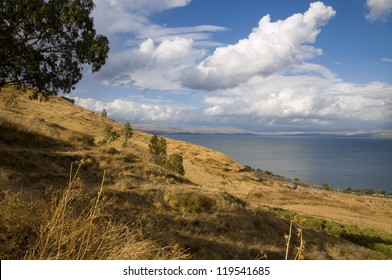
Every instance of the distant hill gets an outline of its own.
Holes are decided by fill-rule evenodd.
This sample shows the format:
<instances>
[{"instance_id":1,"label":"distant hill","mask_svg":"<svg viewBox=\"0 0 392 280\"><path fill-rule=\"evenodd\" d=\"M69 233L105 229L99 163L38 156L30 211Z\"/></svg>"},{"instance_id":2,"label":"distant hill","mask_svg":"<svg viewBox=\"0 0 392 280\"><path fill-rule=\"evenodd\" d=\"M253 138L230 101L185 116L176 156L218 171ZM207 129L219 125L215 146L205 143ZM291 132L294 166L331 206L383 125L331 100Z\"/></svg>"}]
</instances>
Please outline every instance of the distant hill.
<instances>
[{"instance_id":1,"label":"distant hill","mask_svg":"<svg viewBox=\"0 0 392 280\"><path fill-rule=\"evenodd\" d=\"M131 258L140 259L151 258L234 259L283 259L286 254L286 239L292 219L296 230L304 229L301 237L293 236L288 258L295 258L300 237L306 242L305 250L301 257L308 259L392 259L392 200L385 198L343 194L303 185L295 189L292 183L270 175L259 173L241 165L222 153L203 147L167 138L168 154L182 154L185 173L184 177L152 162L148 146L152 135L136 129L126 148L123 144L124 125L75 105L69 100L58 97L50 97L48 101L30 100L28 93L6 87L0 93L0 250L2 259L29 258ZM95 230L82 238L68 239L76 242L62 243L61 234L57 234L53 244L61 244L43 249L42 238L54 238L46 228L56 228L54 221L62 212L68 213L59 224L75 225L75 229L81 227L77 218L91 212L97 217L85 216ZM125 244L135 244L149 254L114 254L112 250L100 251L92 245L80 255L66 254L85 245L84 238L91 238L91 244L98 244L99 238L106 238L108 232L122 232L122 237L108 237L116 248L123 248ZM121 137L108 144L101 144L109 125ZM56 211L61 205L59 195L76 186L80 193L65 198L63 211ZM99 192L98 202L86 210L90 200ZM132 233L125 243L121 244L113 240L125 240L128 231ZM217 133L217 131L205 129L203 133ZM151 127L151 131L170 132ZM109 224L118 227L106 230ZM193 131L180 130L189 134ZM236 131L220 130L227 133ZM128 251L137 251L134 247Z\"/></svg>"},{"instance_id":2,"label":"distant hill","mask_svg":"<svg viewBox=\"0 0 392 280\"><path fill-rule=\"evenodd\" d=\"M308 136L326 136L330 135L341 136L366 136L371 137L392 138L392 130L384 130L364 131L361 130L357 131L313 131L309 132L303 131L292 131L262 132L257 132L233 128L220 128L198 127L193 128L179 127L174 127L160 126L148 124L135 124L135 128L149 133L162 134L168 134L166 135L175 134L191 134L214 135L261 135L272 136L276 135L283 136L291 136L295 135Z\"/></svg>"}]
</instances>

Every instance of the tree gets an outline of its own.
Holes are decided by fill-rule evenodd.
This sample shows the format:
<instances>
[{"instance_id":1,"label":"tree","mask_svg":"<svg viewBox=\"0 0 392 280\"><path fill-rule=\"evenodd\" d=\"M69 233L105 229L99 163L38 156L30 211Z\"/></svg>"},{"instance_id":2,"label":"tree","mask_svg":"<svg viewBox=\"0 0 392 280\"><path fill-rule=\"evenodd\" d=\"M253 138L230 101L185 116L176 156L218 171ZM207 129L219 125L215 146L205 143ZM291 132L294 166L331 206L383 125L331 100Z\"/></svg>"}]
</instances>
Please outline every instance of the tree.
<instances>
[{"instance_id":1,"label":"tree","mask_svg":"<svg viewBox=\"0 0 392 280\"><path fill-rule=\"evenodd\" d=\"M125 148L126 148L128 144L128 139L132 137L133 135L133 130L131 125L130 122L126 122L124 125L124 141L122 145L124 149Z\"/></svg>"},{"instance_id":2,"label":"tree","mask_svg":"<svg viewBox=\"0 0 392 280\"><path fill-rule=\"evenodd\" d=\"M167 155L167 144L165 139L163 138L158 137L157 135L153 135L150 141L149 148L150 153L155 163L160 165L164 165L166 161Z\"/></svg>"},{"instance_id":3,"label":"tree","mask_svg":"<svg viewBox=\"0 0 392 280\"><path fill-rule=\"evenodd\" d=\"M105 137L100 143L100 144L104 144L106 145L116 140L120 137L119 133L115 131L113 131L113 127L109 125L108 125L104 127Z\"/></svg>"},{"instance_id":4,"label":"tree","mask_svg":"<svg viewBox=\"0 0 392 280\"><path fill-rule=\"evenodd\" d=\"M66 94L71 92L82 77L82 72L86 66L91 66L92 73L98 71L106 61L109 49L108 40L105 36L96 34L94 27L93 19L90 15L95 6L92 0L1 0L0 5L0 89L7 85L15 85L19 87L25 87L34 90L33 97L37 97L39 92L46 98L51 95L56 95L61 92Z\"/></svg>"}]
</instances>

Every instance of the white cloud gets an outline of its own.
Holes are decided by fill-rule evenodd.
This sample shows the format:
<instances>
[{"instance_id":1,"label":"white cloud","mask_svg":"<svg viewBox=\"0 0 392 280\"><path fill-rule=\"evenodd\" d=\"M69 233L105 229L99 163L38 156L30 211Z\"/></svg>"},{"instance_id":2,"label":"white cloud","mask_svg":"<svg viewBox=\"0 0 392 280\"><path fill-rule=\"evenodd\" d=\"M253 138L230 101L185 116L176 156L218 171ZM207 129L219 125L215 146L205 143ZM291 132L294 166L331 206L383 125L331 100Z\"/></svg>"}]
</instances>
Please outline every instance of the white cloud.
<instances>
[{"instance_id":1,"label":"white cloud","mask_svg":"<svg viewBox=\"0 0 392 280\"><path fill-rule=\"evenodd\" d=\"M187 37L196 40L208 40L212 32L224 31L226 28L210 25L203 25L191 27L185 27L169 28L154 24L149 20L149 16L154 13L185 6L189 4L192 0L159 0L161 1L152 0L95 0L96 8L93 12L94 21L98 32L106 35L112 37L116 34L124 33L131 34L138 40L143 40L147 38L152 38L157 41L159 41L177 36ZM112 40L114 43L118 40Z\"/></svg>"},{"instance_id":2,"label":"white cloud","mask_svg":"<svg viewBox=\"0 0 392 280\"><path fill-rule=\"evenodd\" d=\"M320 65L306 62L310 58L322 54L322 50L313 46L321 29L335 14L334 10L320 2L312 3L305 13L291 16L284 20L272 22L269 16L263 17L247 38L233 45L219 47L209 56L201 47L218 44L209 41L209 36L214 32L225 30L221 27L208 25L168 28L152 24L148 17L152 13L189 4L188 0L168 1L119 1L97 1L98 11L102 16L98 21L100 28L105 29L114 37L121 33L128 33L130 43L137 47L126 48L114 41L115 47L110 54L108 62L95 77L109 85L130 85L144 89L191 91L181 96L182 106L169 92L165 97L170 97L172 103L148 101L144 98L128 100L118 99L108 102L103 102L98 100L77 98L77 104L98 112L107 109L110 117L122 121L128 120L134 123L149 123L182 126L198 124L203 125L223 125L259 131L283 127L283 130L304 130L310 128L322 130L353 129L367 125L379 128L384 123L389 122L392 118L392 85L381 83L358 84L346 83L329 69ZM196 108L185 100L187 96L198 104ZM383 62L391 62L391 58L382 58ZM198 92L186 88L199 89Z\"/></svg>"},{"instance_id":3,"label":"white cloud","mask_svg":"<svg viewBox=\"0 0 392 280\"><path fill-rule=\"evenodd\" d=\"M299 65L307 59L322 53L322 50L313 47L309 45L315 42L317 36L320 32L320 28L326 24L335 14L334 10L320 2L311 3L309 10L303 14L296 14L282 21L272 22L269 15L263 17L260 21L258 27L254 29L247 39L241 40L236 44L225 47L217 48L214 53L203 61L195 68L189 71L182 79L183 86L193 88L211 90L219 88L229 88L237 86L240 82L245 82L256 75L267 76L280 71L292 65Z\"/></svg>"},{"instance_id":4,"label":"white cloud","mask_svg":"<svg viewBox=\"0 0 392 280\"><path fill-rule=\"evenodd\" d=\"M89 98L76 98L76 103L81 106L90 110L100 113L104 109L106 109L109 117L113 118L119 121L131 121L134 123L156 123L168 121L172 122L179 119L184 114L182 109L169 104L140 103L121 99L116 99L112 101L106 102Z\"/></svg>"},{"instance_id":5,"label":"white cloud","mask_svg":"<svg viewBox=\"0 0 392 280\"><path fill-rule=\"evenodd\" d=\"M96 7L93 13L95 23L100 31L105 33L128 32L133 32L137 31L137 28L143 27L149 24L148 15L165 10L185 6L190 3L191 0L163 0L159 1L153 0L94 0Z\"/></svg>"},{"instance_id":6,"label":"white cloud","mask_svg":"<svg viewBox=\"0 0 392 280\"><path fill-rule=\"evenodd\" d=\"M368 12L366 16L367 19L371 21L380 20L386 20L392 12L392 0L366 0L366 5L369 11Z\"/></svg>"},{"instance_id":7,"label":"white cloud","mask_svg":"<svg viewBox=\"0 0 392 280\"><path fill-rule=\"evenodd\" d=\"M141 88L145 88L165 90L171 90L180 89L180 85L178 79L183 70L195 64L195 59L202 54L198 51L192 48L193 40L188 38L176 37L172 39L164 39L161 43L157 44L150 38L141 43L138 49L133 49L113 54L108 62L96 76L99 79L108 84L117 85L134 85Z\"/></svg>"},{"instance_id":8,"label":"white cloud","mask_svg":"<svg viewBox=\"0 0 392 280\"><path fill-rule=\"evenodd\" d=\"M392 63L392 58L382 58L382 60L383 62Z\"/></svg>"},{"instance_id":9,"label":"white cloud","mask_svg":"<svg viewBox=\"0 0 392 280\"><path fill-rule=\"evenodd\" d=\"M362 125L366 123L375 123L379 124L390 120L392 116L392 85L381 83L357 84L346 83L336 78L303 75L295 76L284 76L280 74L275 74L268 77L255 77L235 88L229 90L214 92L212 96L205 98L205 102L208 107L204 111L205 116L223 119L228 118L246 120L253 123L254 128L259 124L264 126L282 124L289 125L291 129L300 127L305 128L309 126L321 129L333 129L341 126L350 123L350 129L355 125Z\"/></svg>"},{"instance_id":10,"label":"white cloud","mask_svg":"<svg viewBox=\"0 0 392 280\"><path fill-rule=\"evenodd\" d=\"M186 68L194 67L197 61L201 60L205 52L204 47L216 46L220 44L209 39L214 32L228 30L223 27L211 25L201 25L189 27L176 27L170 28L152 23L149 18L153 13L175 8L183 7L189 4L192 0L164 0L160 1L152 0L95 0L96 8L93 13L97 31L108 36L111 49L107 63L102 67L101 71L93 76L106 84L126 86L133 85L142 88L146 88L166 90L173 90L181 88L178 81L180 73Z\"/></svg>"}]
</instances>

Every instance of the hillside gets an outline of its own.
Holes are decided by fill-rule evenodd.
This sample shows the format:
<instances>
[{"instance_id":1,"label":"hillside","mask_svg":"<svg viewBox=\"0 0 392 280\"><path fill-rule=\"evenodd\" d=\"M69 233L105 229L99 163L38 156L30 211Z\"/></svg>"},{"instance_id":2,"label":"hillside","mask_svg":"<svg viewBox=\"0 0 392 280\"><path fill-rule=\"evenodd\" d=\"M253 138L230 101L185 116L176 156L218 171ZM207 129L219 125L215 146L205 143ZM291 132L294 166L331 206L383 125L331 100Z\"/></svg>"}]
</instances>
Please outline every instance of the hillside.
<instances>
[{"instance_id":1,"label":"hillside","mask_svg":"<svg viewBox=\"0 0 392 280\"><path fill-rule=\"evenodd\" d=\"M101 223L120 225L122 230L128 231L136 244L147 244L143 250L156 253L133 255L109 255L104 252L100 255L84 254L82 258L181 258L204 259L284 259L286 252L286 238L290 228L290 220L296 221L288 258L295 258L301 239L305 241L304 252L300 255L306 259L392 259L392 200L387 198L341 194L301 185L296 191L290 183L274 178L258 176L225 155L216 151L184 142L167 139L168 154L177 153L183 155L185 175L181 176L153 163L150 158L148 145L152 135L135 130L126 149L122 147L122 136L123 125L77 106L66 100L58 97L50 97L48 101L30 100L28 94L7 88L0 92L0 247L1 259L26 258L80 258L73 255L44 255L38 244L44 240L47 229L57 212L52 197L56 197L69 186L83 186L80 196L94 197L102 184L98 197L104 197L102 207L101 216L91 220L91 226ZM69 219L83 218L86 201L82 200L81 204L67 204L63 211L74 210ZM111 126L121 137L108 145L99 144L105 137L105 126ZM58 253L69 245L57 245ZM85 245L72 243L74 249ZM42 254L25 254L31 250Z\"/></svg>"}]
</instances>

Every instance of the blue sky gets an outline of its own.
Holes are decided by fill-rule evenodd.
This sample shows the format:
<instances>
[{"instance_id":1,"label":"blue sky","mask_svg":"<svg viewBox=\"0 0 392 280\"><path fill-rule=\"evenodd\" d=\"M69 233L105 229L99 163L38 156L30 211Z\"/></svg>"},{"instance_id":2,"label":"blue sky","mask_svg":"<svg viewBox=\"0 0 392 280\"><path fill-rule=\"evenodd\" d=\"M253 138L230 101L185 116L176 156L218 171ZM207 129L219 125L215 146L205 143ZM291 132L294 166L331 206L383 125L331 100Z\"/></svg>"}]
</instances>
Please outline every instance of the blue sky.
<instances>
[{"instance_id":1,"label":"blue sky","mask_svg":"<svg viewBox=\"0 0 392 280\"><path fill-rule=\"evenodd\" d=\"M256 132L291 131L342 131L392 129L392 0L334 0L321 2L300 0L136 0L95 0L96 8L93 14L97 31L109 38L111 49L107 63L98 73L92 74L87 73L71 95L79 105L98 112L106 108L110 117L122 122L129 121L134 124L151 124L160 126L197 128L201 127L242 129Z\"/></svg>"}]
</instances>

